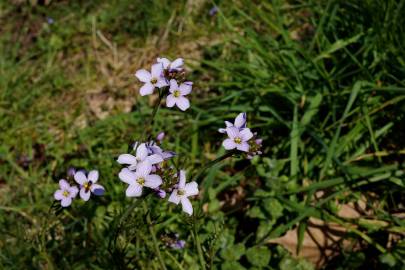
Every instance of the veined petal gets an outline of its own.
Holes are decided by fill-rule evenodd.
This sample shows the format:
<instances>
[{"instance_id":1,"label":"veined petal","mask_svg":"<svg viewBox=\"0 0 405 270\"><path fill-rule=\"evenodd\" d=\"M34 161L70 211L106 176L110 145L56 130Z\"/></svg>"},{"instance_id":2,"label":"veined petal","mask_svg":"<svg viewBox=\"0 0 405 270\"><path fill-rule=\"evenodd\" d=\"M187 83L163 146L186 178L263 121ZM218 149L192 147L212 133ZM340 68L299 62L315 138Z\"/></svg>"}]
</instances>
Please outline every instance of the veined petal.
<instances>
[{"instance_id":1,"label":"veined petal","mask_svg":"<svg viewBox=\"0 0 405 270\"><path fill-rule=\"evenodd\" d=\"M178 188L180 189L184 189L186 181L186 174L185 170L180 170L179 177L179 183Z\"/></svg>"},{"instance_id":2,"label":"veined petal","mask_svg":"<svg viewBox=\"0 0 405 270\"><path fill-rule=\"evenodd\" d=\"M64 207L69 207L67 206L71 205L72 201L72 198L70 197L64 197L61 201L61 206Z\"/></svg>"},{"instance_id":3,"label":"veined petal","mask_svg":"<svg viewBox=\"0 0 405 270\"><path fill-rule=\"evenodd\" d=\"M144 69L140 69L142 70L138 70L135 74L135 75L140 81L145 83L150 82L151 78L151 73L148 71Z\"/></svg>"},{"instance_id":4,"label":"veined petal","mask_svg":"<svg viewBox=\"0 0 405 270\"><path fill-rule=\"evenodd\" d=\"M93 170L89 172L88 176L88 180L92 182L92 183L96 183L98 180L99 176L99 172L97 170Z\"/></svg>"},{"instance_id":5,"label":"veined petal","mask_svg":"<svg viewBox=\"0 0 405 270\"><path fill-rule=\"evenodd\" d=\"M163 70L163 65L162 63L159 63L152 65L151 71L152 77L154 77L158 78L162 76Z\"/></svg>"},{"instance_id":6,"label":"veined petal","mask_svg":"<svg viewBox=\"0 0 405 270\"><path fill-rule=\"evenodd\" d=\"M170 68L174 69L178 69L182 67L184 63L184 60L182 58L178 58L176 59L170 64Z\"/></svg>"},{"instance_id":7,"label":"veined petal","mask_svg":"<svg viewBox=\"0 0 405 270\"><path fill-rule=\"evenodd\" d=\"M157 58L157 62L162 64L164 69L167 69L169 66L171 62L166 58Z\"/></svg>"},{"instance_id":8,"label":"veined petal","mask_svg":"<svg viewBox=\"0 0 405 270\"><path fill-rule=\"evenodd\" d=\"M75 173L74 178L77 183L81 185L83 185L86 181L87 183L87 179L85 175L82 171L79 171Z\"/></svg>"},{"instance_id":9,"label":"veined petal","mask_svg":"<svg viewBox=\"0 0 405 270\"><path fill-rule=\"evenodd\" d=\"M145 159L148 160L153 166L153 164L157 164L158 163L163 162L163 160L162 156L161 156L157 154L154 154L149 156Z\"/></svg>"},{"instance_id":10,"label":"veined petal","mask_svg":"<svg viewBox=\"0 0 405 270\"><path fill-rule=\"evenodd\" d=\"M105 192L105 191L104 187L98 184L92 184L91 187L91 192L96 195L99 196L103 195Z\"/></svg>"},{"instance_id":11,"label":"veined petal","mask_svg":"<svg viewBox=\"0 0 405 270\"><path fill-rule=\"evenodd\" d=\"M177 107L181 109L183 111L187 110L190 106L189 100L183 96L179 96L176 101L176 103Z\"/></svg>"},{"instance_id":12,"label":"veined petal","mask_svg":"<svg viewBox=\"0 0 405 270\"><path fill-rule=\"evenodd\" d=\"M136 180L136 176L135 173L131 172L128 168L125 168L120 171L119 175L118 175L120 180L130 185L134 184Z\"/></svg>"},{"instance_id":13,"label":"veined petal","mask_svg":"<svg viewBox=\"0 0 405 270\"><path fill-rule=\"evenodd\" d=\"M70 188L70 185L69 184L66 180L62 179L59 181L59 185L61 189L65 190Z\"/></svg>"},{"instance_id":14,"label":"veined petal","mask_svg":"<svg viewBox=\"0 0 405 270\"><path fill-rule=\"evenodd\" d=\"M219 131L218 132L222 133L226 133L226 129L225 128L221 128L217 130Z\"/></svg>"},{"instance_id":15,"label":"veined petal","mask_svg":"<svg viewBox=\"0 0 405 270\"><path fill-rule=\"evenodd\" d=\"M87 191L83 188L81 188L80 191L80 196L84 201L88 201L90 197L91 193L90 191L86 192Z\"/></svg>"},{"instance_id":16,"label":"veined petal","mask_svg":"<svg viewBox=\"0 0 405 270\"><path fill-rule=\"evenodd\" d=\"M159 187L162 183L162 180L160 176L156 175L147 175L145 178L145 182L144 186L155 189L155 188Z\"/></svg>"},{"instance_id":17,"label":"veined petal","mask_svg":"<svg viewBox=\"0 0 405 270\"><path fill-rule=\"evenodd\" d=\"M131 185L130 184L126 190L126 196L129 197L138 197L142 195L142 186L136 183L137 184Z\"/></svg>"},{"instance_id":18,"label":"veined petal","mask_svg":"<svg viewBox=\"0 0 405 270\"><path fill-rule=\"evenodd\" d=\"M148 154L148 151L145 143L142 143L142 144L138 146L136 153L136 157L138 161L144 161Z\"/></svg>"},{"instance_id":19,"label":"veined petal","mask_svg":"<svg viewBox=\"0 0 405 270\"><path fill-rule=\"evenodd\" d=\"M244 141L248 141L249 140L253 137L253 133L251 132L249 128L244 128L241 132L240 130L240 135L242 140Z\"/></svg>"},{"instance_id":20,"label":"veined petal","mask_svg":"<svg viewBox=\"0 0 405 270\"><path fill-rule=\"evenodd\" d=\"M187 198L189 196L193 196L198 195L199 191L198 188L198 184L194 181L191 182L186 184L184 190L185 188Z\"/></svg>"},{"instance_id":21,"label":"veined petal","mask_svg":"<svg viewBox=\"0 0 405 270\"><path fill-rule=\"evenodd\" d=\"M151 170L152 170L152 166L148 161L144 161L144 162L139 163L136 170L135 175L136 173L136 178L141 177L145 177L150 174Z\"/></svg>"},{"instance_id":22,"label":"veined petal","mask_svg":"<svg viewBox=\"0 0 405 270\"><path fill-rule=\"evenodd\" d=\"M190 200L186 197L182 197L181 200L182 207L183 211L190 215L191 216L193 212L192 204L191 204Z\"/></svg>"},{"instance_id":23,"label":"veined petal","mask_svg":"<svg viewBox=\"0 0 405 270\"><path fill-rule=\"evenodd\" d=\"M54 194L55 201L56 200L62 200L64 198L63 194L63 190L56 190Z\"/></svg>"},{"instance_id":24,"label":"veined petal","mask_svg":"<svg viewBox=\"0 0 405 270\"><path fill-rule=\"evenodd\" d=\"M154 90L155 86L153 85L149 82L145 83L140 89L140 95L143 96L152 94Z\"/></svg>"},{"instance_id":25,"label":"veined petal","mask_svg":"<svg viewBox=\"0 0 405 270\"><path fill-rule=\"evenodd\" d=\"M169 92L172 93L176 90L180 89L179 88L177 81L175 79L171 79L170 81L170 85Z\"/></svg>"},{"instance_id":26,"label":"veined petal","mask_svg":"<svg viewBox=\"0 0 405 270\"><path fill-rule=\"evenodd\" d=\"M226 127L230 127L234 125L230 122L229 121L225 121L225 123Z\"/></svg>"},{"instance_id":27,"label":"veined petal","mask_svg":"<svg viewBox=\"0 0 405 270\"><path fill-rule=\"evenodd\" d=\"M243 142L240 144L236 144L236 148L241 151L248 152L249 150L249 144L247 142Z\"/></svg>"},{"instance_id":28,"label":"veined petal","mask_svg":"<svg viewBox=\"0 0 405 270\"><path fill-rule=\"evenodd\" d=\"M168 200L168 201L177 204L175 205L179 204L180 200L180 198L177 194L177 191L179 190L175 189L171 194Z\"/></svg>"},{"instance_id":29,"label":"veined petal","mask_svg":"<svg viewBox=\"0 0 405 270\"><path fill-rule=\"evenodd\" d=\"M244 113L240 113L235 119L234 126L238 128L244 128L246 125L246 113L242 112Z\"/></svg>"},{"instance_id":30,"label":"veined petal","mask_svg":"<svg viewBox=\"0 0 405 270\"><path fill-rule=\"evenodd\" d=\"M136 157L130 154L122 154L118 157L117 162L120 164L130 164L130 165L138 163L137 162L137 161Z\"/></svg>"},{"instance_id":31,"label":"veined petal","mask_svg":"<svg viewBox=\"0 0 405 270\"><path fill-rule=\"evenodd\" d=\"M233 139L228 139L230 138L226 139L225 139L222 144L226 150L230 150L235 148L236 146L236 144Z\"/></svg>"},{"instance_id":32,"label":"veined petal","mask_svg":"<svg viewBox=\"0 0 405 270\"><path fill-rule=\"evenodd\" d=\"M181 95L185 96L183 95L188 95L192 90L192 85L186 84L184 83L179 86L179 90L181 94Z\"/></svg>"},{"instance_id":33,"label":"veined petal","mask_svg":"<svg viewBox=\"0 0 405 270\"><path fill-rule=\"evenodd\" d=\"M227 134L229 137L229 138L233 139L239 136L239 132L238 128L237 128L233 126L229 127L227 127L226 130Z\"/></svg>"},{"instance_id":34,"label":"veined petal","mask_svg":"<svg viewBox=\"0 0 405 270\"><path fill-rule=\"evenodd\" d=\"M176 99L173 94L169 94L166 99L166 106L169 107L173 107L175 105L177 97Z\"/></svg>"}]
</instances>

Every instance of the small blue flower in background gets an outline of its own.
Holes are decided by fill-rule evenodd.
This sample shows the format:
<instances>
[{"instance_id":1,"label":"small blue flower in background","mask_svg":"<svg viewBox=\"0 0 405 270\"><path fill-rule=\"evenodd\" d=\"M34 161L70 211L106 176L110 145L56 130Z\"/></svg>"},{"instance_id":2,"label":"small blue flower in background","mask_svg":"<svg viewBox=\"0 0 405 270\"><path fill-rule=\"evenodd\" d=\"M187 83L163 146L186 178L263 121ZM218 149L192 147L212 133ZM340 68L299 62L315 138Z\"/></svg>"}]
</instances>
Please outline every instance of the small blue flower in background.
<instances>
[{"instance_id":1,"label":"small blue flower in background","mask_svg":"<svg viewBox=\"0 0 405 270\"><path fill-rule=\"evenodd\" d=\"M216 15L217 14L219 10L217 6L213 6L209 11L209 15L212 16Z\"/></svg>"},{"instance_id":2,"label":"small blue flower in background","mask_svg":"<svg viewBox=\"0 0 405 270\"><path fill-rule=\"evenodd\" d=\"M53 18L49 17L46 18L48 24L50 24L50 25L54 23L55 22Z\"/></svg>"}]
</instances>

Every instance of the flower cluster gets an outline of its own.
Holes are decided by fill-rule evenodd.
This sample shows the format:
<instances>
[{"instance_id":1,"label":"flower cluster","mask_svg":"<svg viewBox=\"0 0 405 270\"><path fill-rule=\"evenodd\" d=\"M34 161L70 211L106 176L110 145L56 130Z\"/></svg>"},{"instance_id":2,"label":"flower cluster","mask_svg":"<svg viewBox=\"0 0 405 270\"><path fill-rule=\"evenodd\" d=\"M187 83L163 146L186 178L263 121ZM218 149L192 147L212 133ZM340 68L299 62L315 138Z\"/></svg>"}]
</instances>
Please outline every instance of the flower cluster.
<instances>
[{"instance_id":1,"label":"flower cluster","mask_svg":"<svg viewBox=\"0 0 405 270\"><path fill-rule=\"evenodd\" d=\"M179 173L176 173L173 167L168 166L166 161L176 154L171 151L165 151L159 146L157 142L151 141L142 144L135 143L134 146L135 155L129 154L122 154L118 157L117 162L125 166L118 175L120 180L128 185L126 192L126 197L140 197L143 193L143 187L151 189L161 198L166 198L166 192L172 192L168 201L177 204L182 203L183 211L192 216L193 209L190 201L188 197L198 195L198 186L196 182L186 183L185 171L181 169ZM162 133L157 136L157 141L161 142L164 136Z\"/></svg>"},{"instance_id":2,"label":"flower cluster","mask_svg":"<svg viewBox=\"0 0 405 270\"><path fill-rule=\"evenodd\" d=\"M185 80L185 72L183 67L184 61L180 57L172 62L166 58L157 58L157 63L153 64L150 71L143 69L136 71L135 76L144 84L140 89L140 95L143 96L153 94L155 89L159 89L159 95L161 92L163 96L166 96L166 106L169 107L177 106L180 110L185 111L190 107L190 103L186 96L192 92L192 82Z\"/></svg>"},{"instance_id":3,"label":"flower cluster","mask_svg":"<svg viewBox=\"0 0 405 270\"><path fill-rule=\"evenodd\" d=\"M68 174L72 175L77 185L77 186L71 185L64 179L59 180L59 188L54 194L55 200L60 201L62 207L67 207L71 204L73 200L79 192L81 198L85 201L89 200L92 192L95 195L99 196L103 195L105 191L104 187L95 183L98 181L99 175L98 170L92 170L86 175L84 171L74 171L73 169L69 169L69 173Z\"/></svg>"},{"instance_id":4,"label":"flower cluster","mask_svg":"<svg viewBox=\"0 0 405 270\"><path fill-rule=\"evenodd\" d=\"M261 154L262 139L257 138L257 133L252 133L250 129L247 126L247 120L246 113L241 113L235 118L234 123L228 122L230 121L225 121L226 128L222 128L218 130L221 133L226 133L228 136L228 138L224 140L222 144L226 150L236 149L243 152L247 153L247 158L251 159L253 156Z\"/></svg>"}]
</instances>

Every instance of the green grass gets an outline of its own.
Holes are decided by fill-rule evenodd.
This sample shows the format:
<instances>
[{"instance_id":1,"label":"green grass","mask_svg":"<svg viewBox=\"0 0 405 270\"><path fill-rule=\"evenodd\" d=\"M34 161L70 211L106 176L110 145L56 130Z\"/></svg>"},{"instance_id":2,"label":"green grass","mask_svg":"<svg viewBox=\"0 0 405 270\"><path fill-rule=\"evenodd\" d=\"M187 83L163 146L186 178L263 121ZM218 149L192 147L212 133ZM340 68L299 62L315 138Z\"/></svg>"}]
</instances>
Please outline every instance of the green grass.
<instances>
[{"instance_id":1,"label":"green grass","mask_svg":"<svg viewBox=\"0 0 405 270\"><path fill-rule=\"evenodd\" d=\"M48 5L5 2L0 3L0 156L0 267L9 269L160 269L148 221L152 220L160 251L168 269L202 269L200 261L204 260L208 269L313 269L309 262L291 257L284 248L267 242L298 226L297 239L302 239L310 217L352 228L344 237L361 247L355 251L340 251L338 256L329 258L323 267L327 269L403 269L405 223L398 215L404 212L405 98L405 1L218 1L219 13L211 17L208 13L214 2L208 1L161 1L146 4L142 1L126 1L52 2ZM204 193L193 204L198 216L193 219L187 218L178 207L160 203L157 198L146 198L148 213L139 202L125 198L125 186L117 177L120 168L114 159L143 134L147 115L152 112L150 99L136 95L140 86L132 74L138 69L148 67L157 56L185 57L191 79L195 84L188 113L164 108L159 111L152 132L163 130L168 134L164 147L178 152L178 161L193 175L202 166L224 153L217 129L241 111L247 111L249 125L264 138L264 155L251 161L233 159L213 166L199 183ZM66 211L56 214L50 210L58 180L65 177L68 167L98 169L107 194L85 204L78 201ZM336 213L341 205L365 199L369 215L356 220L341 217ZM165 246L164 237L176 233L188 242L185 250L173 250ZM55 22L48 25L46 17L52 17Z\"/></svg>"}]
</instances>

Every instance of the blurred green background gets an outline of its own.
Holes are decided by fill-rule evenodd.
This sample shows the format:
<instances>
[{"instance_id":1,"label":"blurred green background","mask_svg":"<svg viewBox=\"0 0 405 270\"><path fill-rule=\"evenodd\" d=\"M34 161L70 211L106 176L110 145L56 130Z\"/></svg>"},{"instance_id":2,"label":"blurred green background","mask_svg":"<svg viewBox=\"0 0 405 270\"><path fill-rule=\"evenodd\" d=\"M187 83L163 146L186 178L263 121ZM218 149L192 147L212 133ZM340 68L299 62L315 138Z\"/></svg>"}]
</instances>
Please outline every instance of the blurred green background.
<instances>
[{"instance_id":1,"label":"blurred green background","mask_svg":"<svg viewBox=\"0 0 405 270\"><path fill-rule=\"evenodd\" d=\"M178 153L177 159L191 176L200 167L224 153L221 143L224 138L216 130L244 110L248 115L248 125L264 139L262 156L251 161L238 158L226 161L211 168L200 184L201 194L193 203L197 215L188 219L180 209L151 197L147 201L149 212L155 222L156 239L168 269L350 269L404 269L405 241L404 198L405 116L405 1L383 0L346 1L254 1L246 0L224 1L140 1L37 1L1 0L0 5L0 263L1 269L159 269L144 211L124 195L125 185L117 179L120 168L115 160L118 155L127 151L128 144L139 139L156 97L139 97L138 92L140 85L133 75L137 69L148 68L158 57L185 58L189 78L194 82L190 109L185 113L164 107L159 113L151 133L166 132L164 147ZM56 213L50 210L58 180L65 177L69 167L99 170L107 194L85 203L75 201L69 210ZM167 245L176 233L187 242L185 249L173 250ZM203 258L198 255L197 240L201 243Z\"/></svg>"}]
</instances>

